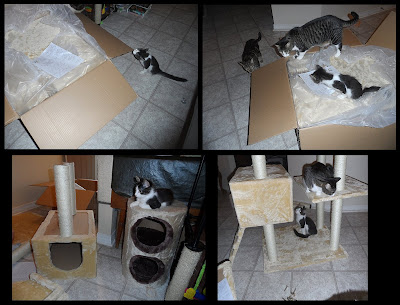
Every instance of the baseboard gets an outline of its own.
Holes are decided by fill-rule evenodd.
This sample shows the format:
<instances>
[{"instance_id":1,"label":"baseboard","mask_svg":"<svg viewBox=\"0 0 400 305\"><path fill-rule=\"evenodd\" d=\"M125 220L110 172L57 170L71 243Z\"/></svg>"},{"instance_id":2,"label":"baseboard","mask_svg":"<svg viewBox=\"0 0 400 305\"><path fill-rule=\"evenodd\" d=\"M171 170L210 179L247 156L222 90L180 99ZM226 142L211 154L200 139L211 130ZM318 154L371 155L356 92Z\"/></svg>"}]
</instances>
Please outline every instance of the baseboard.
<instances>
[{"instance_id":1,"label":"baseboard","mask_svg":"<svg viewBox=\"0 0 400 305\"><path fill-rule=\"evenodd\" d=\"M32 202L27 203L14 208L12 208L12 215L16 215L30 210L35 208L39 206L36 205L36 201L32 201Z\"/></svg>"},{"instance_id":2,"label":"baseboard","mask_svg":"<svg viewBox=\"0 0 400 305\"><path fill-rule=\"evenodd\" d=\"M105 245L111 247L113 247L115 243L115 234L109 235L108 235L98 232L97 235L97 243L100 244Z\"/></svg>"}]
</instances>

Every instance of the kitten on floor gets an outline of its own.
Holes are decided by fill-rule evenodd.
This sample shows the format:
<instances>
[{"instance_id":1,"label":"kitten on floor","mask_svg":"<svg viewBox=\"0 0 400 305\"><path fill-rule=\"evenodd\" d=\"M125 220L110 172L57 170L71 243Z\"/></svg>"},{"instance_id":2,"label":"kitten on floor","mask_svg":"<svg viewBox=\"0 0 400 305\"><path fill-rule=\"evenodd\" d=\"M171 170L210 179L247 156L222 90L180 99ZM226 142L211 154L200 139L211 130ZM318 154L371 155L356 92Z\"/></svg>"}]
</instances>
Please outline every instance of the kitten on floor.
<instances>
[{"instance_id":1,"label":"kitten on floor","mask_svg":"<svg viewBox=\"0 0 400 305\"><path fill-rule=\"evenodd\" d=\"M321 195L321 191L328 195L333 195L336 191L336 183L342 178L338 177L334 177L334 172L333 167L329 164L325 165L319 162L315 162L312 164L308 164L304 165L303 170L303 178L306 188L306 192L314 191L319 197Z\"/></svg>"},{"instance_id":2,"label":"kitten on floor","mask_svg":"<svg viewBox=\"0 0 400 305\"><path fill-rule=\"evenodd\" d=\"M154 188L151 181L135 176L134 181L135 186L134 189L134 194L128 201L128 203L131 206L129 207L138 206L144 209L155 209L171 205L174 199L172 191L170 189L162 188ZM134 195L136 199L134 200Z\"/></svg>"},{"instance_id":3,"label":"kitten on floor","mask_svg":"<svg viewBox=\"0 0 400 305\"><path fill-rule=\"evenodd\" d=\"M311 235L313 235L317 234L317 229L315 224L312 220L312 219L306 216L304 211L306 207L302 206L304 207L296 207L295 209L296 221L301 227L301 233L297 232L293 227L293 230L296 236L303 238L307 238Z\"/></svg>"},{"instance_id":4,"label":"kitten on floor","mask_svg":"<svg viewBox=\"0 0 400 305\"><path fill-rule=\"evenodd\" d=\"M261 34L259 31L257 39L251 39L246 42L244 50L242 54L242 61L237 63L246 71L246 72L251 73L256 69L260 67L260 62L263 62L262 55L259 49L259 47L258 43L261 39Z\"/></svg>"},{"instance_id":5,"label":"kitten on floor","mask_svg":"<svg viewBox=\"0 0 400 305\"><path fill-rule=\"evenodd\" d=\"M186 79L174 76L165 72L160 69L159 64L155 57L151 55L148 53L148 49L139 48L132 51L133 56L140 62L144 69L141 73L145 73L143 72L148 71L153 75L158 74L173 80L181 82L185 82L188 80Z\"/></svg>"},{"instance_id":6,"label":"kitten on floor","mask_svg":"<svg viewBox=\"0 0 400 305\"><path fill-rule=\"evenodd\" d=\"M339 90L349 98L356 99L360 98L364 93L377 91L381 88L376 86L369 87L362 89L362 85L357 81L357 79L349 75L339 74L332 74L328 73L325 69L318 65L316 67L316 71L310 75L311 79L317 84L322 83L328 85L328 86Z\"/></svg>"},{"instance_id":7,"label":"kitten on floor","mask_svg":"<svg viewBox=\"0 0 400 305\"><path fill-rule=\"evenodd\" d=\"M307 51L314 46L326 46L326 43L336 45L337 51L334 57L339 57L342 49L342 36L343 28L355 24L359 19L358 13L351 12L353 19L346 21L340 19L334 16L330 15L325 16L312 20L300 27L296 27L292 29L281 39L275 44L280 54L285 57L289 56L290 51L296 51L294 58L301 60Z\"/></svg>"}]
</instances>

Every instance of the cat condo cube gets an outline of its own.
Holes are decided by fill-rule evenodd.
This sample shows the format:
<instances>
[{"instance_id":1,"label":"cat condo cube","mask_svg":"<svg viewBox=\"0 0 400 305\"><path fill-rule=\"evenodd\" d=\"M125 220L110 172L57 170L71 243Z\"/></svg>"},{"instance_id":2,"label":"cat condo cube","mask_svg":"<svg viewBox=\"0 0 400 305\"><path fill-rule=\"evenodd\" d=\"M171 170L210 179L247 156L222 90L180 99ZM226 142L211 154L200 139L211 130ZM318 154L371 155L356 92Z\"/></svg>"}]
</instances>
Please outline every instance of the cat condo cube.
<instances>
[{"instance_id":1,"label":"cat condo cube","mask_svg":"<svg viewBox=\"0 0 400 305\"><path fill-rule=\"evenodd\" d=\"M266 165L265 156L252 156L253 166L239 168L229 183L232 195L233 202L239 224L230 256L230 261L233 262L239 247L245 228L263 226L264 232L264 241L263 245L264 253L264 271L268 272L269 263L277 262L277 254L275 240L274 224L292 222L294 217L293 205L292 178L281 165Z\"/></svg>"},{"instance_id":2,"label":"cat condo cube","mask_svg":"<svg viewBox=\"0 0 400 305\"><path fill-rule=\"evenodd\" d=\"M97 249L95 224L93 211L89 210L76 210L75 199L74 167L73 163L64 163L64 165L54 165L54 171L55 185L57 204L57 211L50 211L31 240L35 263L38 273L52 279L88 278L92 278L96 277L96 269Z\"/></svg>"},{"instance_id":3,"label":"cat condo cube","mask_svg":"<svg viewBox=\"0 0 400 305\"><path fill-rule=\"evenodd\" d=\"M186 204L176 200L169 206L156 209L144 209L138 206L127 206L127 211L124 242L122 256L122 272L127 280L127 286L132 294L142 299L163 300L168 286L169 280L170 270L177 248L187 209Z\"/></svg>"}]
</instances>

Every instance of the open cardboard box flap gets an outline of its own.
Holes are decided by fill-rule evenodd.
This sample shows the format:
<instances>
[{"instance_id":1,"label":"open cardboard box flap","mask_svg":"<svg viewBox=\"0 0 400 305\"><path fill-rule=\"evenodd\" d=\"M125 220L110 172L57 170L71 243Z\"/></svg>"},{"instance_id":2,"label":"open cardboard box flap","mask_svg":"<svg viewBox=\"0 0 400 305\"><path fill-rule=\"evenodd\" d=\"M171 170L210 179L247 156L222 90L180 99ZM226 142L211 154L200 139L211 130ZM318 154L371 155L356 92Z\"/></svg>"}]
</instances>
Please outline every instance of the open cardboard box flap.
<instances>
[{"instance_id":1,"label":"open cardboard box flap","mask_svg":"<svg viewBox=\"0 0 400 305\"><path fill-rule=\"evenodd\" d=\"M64 148L75 149L81 145L136 99L137 95L112 63L108 60L103 63L70 85L21 116L22 121L39 147L49 149L60 149ZM76 14L83 23L87 32L92 35L110 58L124 54L134 50L94 23L84 15ZM19 118L18 114L14 111L5 97L5 125Z\"/></svg>"},{"instance_id":2,"label":"open cardboard box flap","mask_svg":"<svg viewBox=\"0 0 400 305\"><path fill-rule=\"evenodd\" d=\"M248 145L253 144L297 127L297 121L286 66L287 58L282 58L253 72L251 78L251 88ZM333 125L319 126L299 129L301 149L395 149L395 124L383 128L355 127L351 126ZM367 45L375 45L395 49L396 29L395 31L396 14L392 11L376 30L367 43ZM343 30L343 45L358 46L362 44L354 34L348 29ZM317 51L318 47L309 51Z\"/></svg>"}]
</instances>

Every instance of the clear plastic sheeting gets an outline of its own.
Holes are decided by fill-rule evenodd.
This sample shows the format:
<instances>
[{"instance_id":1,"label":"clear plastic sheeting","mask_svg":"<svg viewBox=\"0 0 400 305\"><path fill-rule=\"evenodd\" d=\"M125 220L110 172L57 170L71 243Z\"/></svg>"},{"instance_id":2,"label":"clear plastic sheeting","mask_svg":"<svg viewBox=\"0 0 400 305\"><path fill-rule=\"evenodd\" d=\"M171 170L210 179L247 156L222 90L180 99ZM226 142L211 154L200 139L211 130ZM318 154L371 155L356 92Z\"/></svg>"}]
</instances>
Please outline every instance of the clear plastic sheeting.
<instances>
[{"instance_id":1,"label":"clear plastic sheeting","mask_svg":"<svg viewBox=\"0 0 400 305\"><path fill-rule=\"evenodd\" d=\"M25 113L43 101L72 83L99 65L108 58L94 38L87 33L82 23L71 10L63 5L49 4L17 4L5 7L5 73L5 95L13 109L20 115ZM36 66L34 62L51 43L81 58L84 62L61 77L57 78L48 74Z\"/></svg>"},{"instance_id":2,"label":"clear plastic sheeting","mask_svg":"<svg viewBox=\"0 0 400 305\"><path fill-rule=\"evenodd\" d=\"M340 57L334 57L336 49L333 45L313 54L306 54L302 60L293 59L288 61L287 66L299 128L321 125L334 124L356 126L365 126L377 128L383 128L396 122L396 55L395 51L385 48L374 46L366 46L354 47L344 46ZM353 76L361 83L363 88L373 86L382 87L379 91L366 93L358 99L352 99L344 96L338 89L329 97L318 95L312 92L298 74L316 70L316 64L323 67L332 66L341 73Z\"/></svg>"}]
</instances>

